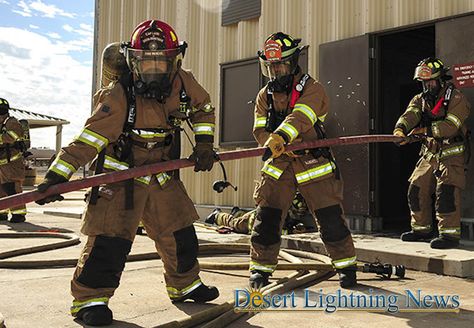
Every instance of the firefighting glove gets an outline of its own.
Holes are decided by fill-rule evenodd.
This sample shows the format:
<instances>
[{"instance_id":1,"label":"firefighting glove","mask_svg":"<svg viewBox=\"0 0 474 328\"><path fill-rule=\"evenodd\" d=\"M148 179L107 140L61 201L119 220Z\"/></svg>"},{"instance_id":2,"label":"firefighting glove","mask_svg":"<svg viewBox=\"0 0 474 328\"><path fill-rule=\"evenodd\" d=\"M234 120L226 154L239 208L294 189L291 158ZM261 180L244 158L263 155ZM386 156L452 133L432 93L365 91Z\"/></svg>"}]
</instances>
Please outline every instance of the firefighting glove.
<instances>
[{"instance_id":1,"label":"firefighting glove","mask_svg":"<svg viewBox=\"0 0 474 328\"><path fill-rule=\"evenodd\" d=\"M66 178L52 171L48 171L45 176L44 180L42 183L38 185L37 190L41 193L43 193L47 191L47 189L53 185L66 182L68 181ZM40 199L36 201L37 204L42 205L52 202L56 201L60 201L65 200L63 196L59 194L54 194L56 195L50 195L44 198Z\"/></svg>"},{"instance_id":2,"label":"firefighting glove","mask_svg":"<svg viewBox=\"0 0 474 328\"><path fill-rule=\"evenodd\" d=\"M399 137L400 137L405 139L397 143L397 145L406 145L408 142L407 137L403 131L403 130L398 128L394 130L393 135Z\"/></svg>"},{"instance_id":3,"label":"firefighting glove","mask_svg":"<svg viewBox=\"0 0 474 328\"><path fill-rule=\"evenodd\" d=\"M194 170L195 172L202 171L210 171L212 168L217 155L216 154L213 148L213 143L208 143L198 142L193 149L193 153L190 155L189 159L195 163Z\"/></svg>"},{"instance_id":4,"label":"firefighting glove","mask_svg":"<svg viewBox=\"0 0 474 328\"><path fill-rule=\"evenodd\" d=\"M285 148L284 143L285 145L285 139L284 141L283 137L278 134L274 133L271 133L264 145L264 147L267 147L271 152L271 158L276 158L280 156L284 153Z\"/></svg>"}]
</instances>

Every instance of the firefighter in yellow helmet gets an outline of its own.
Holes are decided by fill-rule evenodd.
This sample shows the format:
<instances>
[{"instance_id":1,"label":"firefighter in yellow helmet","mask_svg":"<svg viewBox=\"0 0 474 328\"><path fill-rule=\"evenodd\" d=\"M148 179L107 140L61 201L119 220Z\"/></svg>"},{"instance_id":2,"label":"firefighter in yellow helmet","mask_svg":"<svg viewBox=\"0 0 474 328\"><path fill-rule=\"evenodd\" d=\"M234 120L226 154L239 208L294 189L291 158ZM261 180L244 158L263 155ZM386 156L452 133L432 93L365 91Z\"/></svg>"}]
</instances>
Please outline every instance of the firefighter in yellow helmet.
<instances>
[{"instance_id":1,"label":"firefighter in yellow helmet","mask_svg":"<svg viewBox=\"0 0 474 328\"><path fill-rule=\"evenodd\" d=\"M172 159L180 129L180 119L188 119L193 126L196 144L190 159L195 162L194 171L211 170L215 156L213 145L215 117L209 95L190 73L181 69L181 63L186 47L186 43L179 43L175 31L167 24L158 20L149 20L138 25L132 35L130 43L124 45L122 50L128 64L129 72L123 74L118 83L112 83L100 90L94 98L94 111L81 133L71 144L63 148L47 172L45 182L38 187L39 192L54 184L67 181L75 171L98 155L97 167L102 166L105 172L115 171ZM71 290L74 299L70 314L89 325L106 325L112 323L112 313L107 304L117 288L140 221L144 224L147 234L154 242L163 262L166 287L170 299L174 302L189 300L201 303L213 300L219 296L217 288L205 285L199 277L198 242L193 222L199 218L192 201L187 194L183 184L173 172L164 172L101 186L96 193L92 191L89 196L82 231L88 238L72 279ZM44 203L61 197L51 196L39 202Z\"/></svg>"},{"instance_id":2,"label":"firefighter in yellow helmet","mask_svg":"<svg viewBox=\"0 0 474 328\"><path fill-rule=\"evenodd\" d=\"M411 215L411 224L412 230L401 235L401 241L424 241L433 238L432 213L432 196L435 196L435 208L438 224L439 236L430 241L431 248L442 249L458 247L460 236L461 197L461 191L466 185L465 166L469 151L468 132L465 122L470 113L470 105L461 92L455 88L453 84L448 82L451 77L447 74L448 70L440 59L431 57L422 60L415 69L414 79L422 82L423 92L414 96L407 108L395 125L394 135L403 137L407 135L418 135L423 137L421 153L421 157L409 179L408 199Z\"/></svg>"},{"instance_id":3,"label":"firefighter in yellow helmet","mask_svg":"<svg viewBox=\"0 0 474 328\"><path fill-rule=\"evenodd\" d=\"M291 143L326 138L323 123L328 112L328 98L322 85L301 70L298 64L299 55L303 48L299 46L300 40L278 31L265 40L264 49L258 53L262 72L269 80L268 84L260 90L256 99L253 135L259 144L268 147L271 151L271 158L264 163L260 182L255 191L255 198L257 209L254 227L251 238L250 286L255 287L267 284L269 277L275 269L280 245L282 225L298 188L308 206L318 220L321 237L339 275L341 287L350 287L356 285L356 256L352 238L344 217L342 205L342 181L330 148L322 148L292 153L285 152L285 145Z\"/></svg>"},{"instance_id":4,"label":"firefighter in yellow helmet","mask_svg":"<svg viewBox=\"0 0 474 328\"><path fill-rule=\"evenodd\" d=\"M10 196L22 192L22 184L25 178L25 168L23 154L26 150L24 147L24 131L20 122L15 118L9 115L10 105L6 99L0 98L0 123L1 121L0 142L0 197ZM15 223L25 222L26 209L25 204L17 207L3 210L0 211L0 221L8 220L8 211L11 215L10 222Z\"/></svg>"}]
</instances>

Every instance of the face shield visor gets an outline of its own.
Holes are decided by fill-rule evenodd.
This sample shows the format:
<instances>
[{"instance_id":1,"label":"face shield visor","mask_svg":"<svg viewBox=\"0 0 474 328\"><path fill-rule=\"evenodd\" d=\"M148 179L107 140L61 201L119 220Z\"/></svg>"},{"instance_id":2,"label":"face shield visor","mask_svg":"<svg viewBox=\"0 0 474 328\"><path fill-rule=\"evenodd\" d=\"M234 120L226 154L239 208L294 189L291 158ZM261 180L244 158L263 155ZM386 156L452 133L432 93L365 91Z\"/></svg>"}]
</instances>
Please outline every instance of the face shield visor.
<instances>
[{"instance_id":1,"label":"face shield visor","mask_svg":"<svg viewBox=\"0 0 474 328\"><path fill-rule=\"evenodd\" d=\"M182 59L181 49L155 50L140 50L129 48L127 48L126 55L127 62L132 71L138 76L140 80L147 84L157 83L162 84L166 79L169 83L178 69L178 62Z\"/></svg>"},{"instance_id":2,"label":"face shield visor","mask_svg":"<svg viewBox=\"0 0 474 328\"><path fill-rule=\"evenodd\" d=\"M283 60L266 60L260 57L259 59L260 65L261 70L263 75L267 77L271 80L275 80L295 73L298 64L298 60L297 56L291 56L290 58Z\"/></svg>"}]
</instances>

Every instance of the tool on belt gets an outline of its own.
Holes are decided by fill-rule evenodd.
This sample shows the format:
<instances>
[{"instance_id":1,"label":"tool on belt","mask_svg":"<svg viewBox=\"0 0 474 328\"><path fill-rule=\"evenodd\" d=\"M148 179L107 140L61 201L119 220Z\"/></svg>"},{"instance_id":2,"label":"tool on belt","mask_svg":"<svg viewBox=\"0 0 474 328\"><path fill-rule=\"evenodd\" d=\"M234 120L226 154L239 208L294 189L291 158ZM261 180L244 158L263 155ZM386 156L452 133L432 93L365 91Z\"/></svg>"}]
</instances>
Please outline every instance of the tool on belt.
<instances>
[{"instance_id":1,"label":"tool on belt","mask_svg":"<svg viewBox=\"0 0 474 328\"><path fill-rule=\"evenodd\" d=\"M195 166L193 162L187 159L178 159L131 168L126 170L100 174L82 179L54 185L49 188L43 194L36 190L22 193L0 199L0 209L4 209L14 207L41 199L51 195L60 194L104 184L113 183L137 177L156 174L160 172L172 171L178 169ZM341 137L329 139L317 140L292 144L287 147L287 151L324 147L346 145L387 142L400 142L403 138L391 135L359 135L357 136ZM238 150L218 153L219 159L225 161L262 156L267 148L261 147L243 150Z\"/></svg>"}]
</instances>

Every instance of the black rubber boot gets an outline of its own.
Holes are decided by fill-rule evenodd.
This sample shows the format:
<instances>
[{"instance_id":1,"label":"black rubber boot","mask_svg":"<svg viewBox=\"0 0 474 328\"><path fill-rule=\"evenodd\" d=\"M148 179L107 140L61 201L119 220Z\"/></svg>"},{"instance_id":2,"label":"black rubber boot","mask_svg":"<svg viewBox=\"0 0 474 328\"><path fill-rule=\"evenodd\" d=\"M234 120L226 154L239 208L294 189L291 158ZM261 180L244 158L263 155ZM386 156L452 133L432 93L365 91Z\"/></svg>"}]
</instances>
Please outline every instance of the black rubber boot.
<instances>
[{"instance_id":1,"label":"black rubber boot","mask_svg":"<svg viewBox=\"0 0 474 328\"><path fill-rule=\"evenodd\" d=\"M113 312L109 309L107 305L96 305L98 306L93 306L82 309L77 313L77 319L82 321L86 324L92 326L100 326L111 325L113 320Z\"/></svg>"},{"instance_id":2,"label":"black rubber boot","mask_svg":"<svg viewBox=\"0 0 474 328\"><path fill-rule=\"evenodd\" d=\"M216 220L216 216L220 213L222 212L220 208L215 208L207 217L206 216L205 223L210 224L215 224Z\"/></svg>"},{"instance_id":3,"label":"black rubber boot","mask_svg":"<svg viewBox=\"0 0 474 328\"><path fill-rule=\"evenodd\" d=\"M342 288L349 288L353 287L357 285L357 280L356 275L357 267L355 266L350 266L345 268L336 270L339 276L339 283Z\"/></svg>"},{"instance_id":4,"label":"black rubber boot","mask_svg":"<svg viewBox=\"0 0 474 328\"><path fill-rule=\"evenodd\" d=\"M17 214L13 214L10 220L10 222L15 223L20 223L25 221L26 220L25 215Z\"/></svg>"},{"instance_id":5,"label":"black rubber boot","mask_svg":"<svg viewBox=\"0 0 474 328\"><path fill-rule=\"evenodd\" d=\"M230 214L230 215L234 215L233 216L238 213L241 209L237 206L235 206L231 209Z\"/></svg>"},{"instance_id":6,"label":"black rubber boot","mask_svg":"<svg viewBox=\"0 0 474 328\"><path fill-rule=\"evenodd\" d=\"M445 236L441 236L434 239L430 242L430 247L434 249L444 249L457 248L459 245L459 241L458 239L450 238Z\"/></svg>"},{"instance_id":7,"label":"black rubber boot","mask_svg":"<svg viewBox=\"0 0 474 328\"><path fill-rule=\"evenodd\" d=\"M254 289L259 289L269 284L269 277L272 275L269 273L257 270L252 270L249 279L249 286Z\"/></svg>"},{"instance_id":8,"label":"black rubber boot","mask_svg":"<svg viewBox=\"0 0 474 328\"><path fill-rule=\"evenodd\" d=\"M8 214L4 213L3 213L1 214L0 215L0 221L4 221L8 220Z\"/></svg>"},{"instance_id":9,"label":"black rubber boot","mask_svg":"<svg viewBox=\"0 0 474 328\"><path fill-rule=\"evenodd\" d=\"M192 300L196 303L205 303L211 301L215 299L219 296L219 292L217 288L213 286L207 286L203 284L200 285L200 286L190 293L185 295L180 298L172 300L172 303L176 303L183 302L186 300Z\"/></svg>"},{"instance_id":10,"label":"black rubber boot","mask_svg":"<svg viewBox=\"0 0 474 328\"><path fill-rule=\"evenodd\" d=\"M410 242L425 241L430 241L433 236L432 232L424 233L413 231L407 231L409 232L402 233L400 238L401 238L402 241Z\"/></svg>"}]
</instances>

